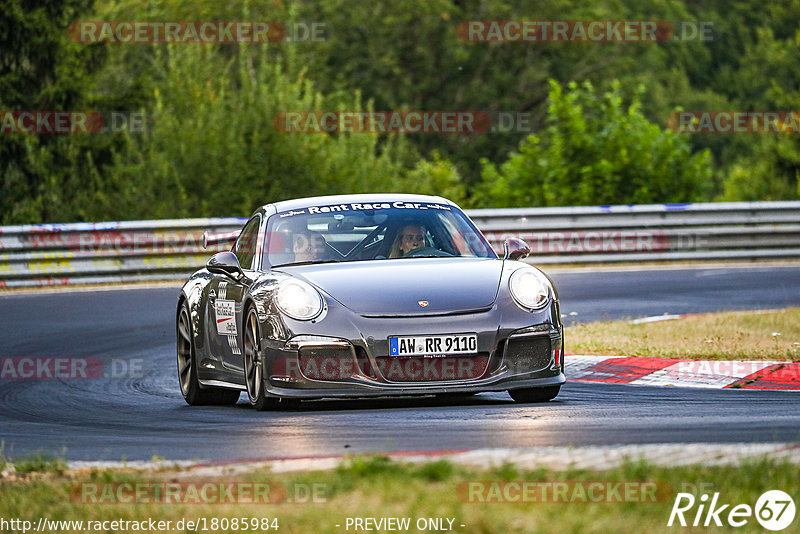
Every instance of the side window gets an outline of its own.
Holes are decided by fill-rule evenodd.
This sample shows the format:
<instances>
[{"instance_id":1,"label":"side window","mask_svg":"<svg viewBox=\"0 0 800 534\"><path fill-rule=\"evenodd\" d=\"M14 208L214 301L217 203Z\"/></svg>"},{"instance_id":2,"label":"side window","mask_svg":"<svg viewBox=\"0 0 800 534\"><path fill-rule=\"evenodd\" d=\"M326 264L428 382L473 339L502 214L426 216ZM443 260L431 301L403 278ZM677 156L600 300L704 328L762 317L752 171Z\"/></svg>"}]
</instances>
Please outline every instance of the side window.
<instances>
[{"instance_id":1,"label":"side window","mask_svg":"<svg viewBox=\"0 0 800 534\"><path fill-rule=\"evenodd\" d=\"M232 251L236 256L240 264L243 269L251 269L256 249L256 241L258 237L258 233L260 222L260 217L256 216L246 224L236 242Z\"/></svg>"}]
</instances>

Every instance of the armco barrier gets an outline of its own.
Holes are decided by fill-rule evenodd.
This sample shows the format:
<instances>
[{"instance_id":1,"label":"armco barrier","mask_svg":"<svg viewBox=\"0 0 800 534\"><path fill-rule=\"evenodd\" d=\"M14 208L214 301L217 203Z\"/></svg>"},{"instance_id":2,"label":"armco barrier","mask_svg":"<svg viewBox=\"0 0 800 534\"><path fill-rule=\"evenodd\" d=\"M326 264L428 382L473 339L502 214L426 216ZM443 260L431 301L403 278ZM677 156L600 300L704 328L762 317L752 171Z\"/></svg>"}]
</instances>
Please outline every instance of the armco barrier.
<instances>
[{"instance_id":1,"label":"armco barrier","mask_svg":"<svg viewBox=\"0 0 800 534\"><path fill-rule=\"evenodd\" d=\"M241 228L246 218L218 218L212 219L159 220L145 221L60 224L14 226L0 227L0 286L10 287L27 286L179 279L203 265L212 253L226 249L225 245L203 248L203 235L205 231L224 232Z\"/></svg>"},{"instance_id":2,"label":"armco barrier","mask_svg":"<svg viewBox=\"0 0 800 534\"><path fill-rule=\"evenodd\" d=\"M800 258L800 201L772 202L711 203L550 208L522 208L467 211L469 215L497 250L501 250L503 240L510 236L522 238L532 247L530 262L538 264L567 263L598 263L664 261L787 259Z\"/></svg>"},{"instance_id":3,"label":"armco barrier","mask_svg":"<svg viewBox=\"0 0 800 534\"><path fill-rule=\"evenodd\" d=\"M532 264L716 260L800 259L800 201L784 202L720 203L471 210L467 212L499 252L506 237L521 237L531 246L532 253L528 260ZM203 248L203 231L225 232L239 229L247 219L241 218L196 219L13 226L0 227L0 287L181 279L201 266L213 252L225 249L225 245Z\"/></svg>"}]
</instances>

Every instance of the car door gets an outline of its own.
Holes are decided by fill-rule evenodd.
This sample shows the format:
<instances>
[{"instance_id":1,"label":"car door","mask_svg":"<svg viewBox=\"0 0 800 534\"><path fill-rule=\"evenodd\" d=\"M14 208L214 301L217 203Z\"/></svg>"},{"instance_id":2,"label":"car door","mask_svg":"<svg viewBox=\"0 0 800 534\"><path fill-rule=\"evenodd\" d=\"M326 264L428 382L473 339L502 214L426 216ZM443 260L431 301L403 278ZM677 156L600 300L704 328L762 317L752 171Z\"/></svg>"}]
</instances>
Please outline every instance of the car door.
<instances>
[{"instance_id":1,"label":"car door","mask_svg":"<svg viewBox=\"0 0 800 534\"><path fill-rule=\"evenodd\" d=\"M213 339L211 344L214 354L219 355L223 367L240 373L243 369L243 358L242 354L243 338L241 326L243 322L243 300L248 287L244 282L235 280L225 275L214 275L209 294L209 315L210 335ZM232 249L247 277L251 279L255 276L254 267L261 224L261 215L256 215L247 222Z\"/></svg>"}]
</instances>

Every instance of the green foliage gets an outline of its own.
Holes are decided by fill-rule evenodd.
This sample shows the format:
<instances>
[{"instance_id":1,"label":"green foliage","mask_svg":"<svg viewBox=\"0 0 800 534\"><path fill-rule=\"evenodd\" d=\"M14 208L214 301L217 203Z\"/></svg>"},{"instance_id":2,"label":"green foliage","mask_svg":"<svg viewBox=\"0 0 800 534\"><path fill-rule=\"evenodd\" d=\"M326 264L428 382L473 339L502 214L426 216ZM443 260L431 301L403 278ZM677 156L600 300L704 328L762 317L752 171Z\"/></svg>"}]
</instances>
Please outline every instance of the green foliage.
<instances>
[{"instance_id":1,"label":"green foliage","mask_svg":"<svg viewBox=\"0 0 800 534\"><path fill-rule=\"evenodd\" d=\"M67 466L66 462L62 458L57 458L47 453L37 453L14 461L14 467L16 472L20 474L33 473L52 473L60 475L66 470Z\"/></svg>"},{"instance_id":2,"label":"green foliage","mask_svg":"<svg viewBox=\"0 0 800 534\"><path fill-rule=\"evenodd\" d=\"M146 133L78 135L0 134L0 224L217 215L246 215L259 203L296 196L367 191L405 191L440 194L467 205L483 206L776 199L798 199L800 136L761 134L677 136L662 130L672 110L795 110L800 108L800 56L797 52L800 4L793 2L764 3L756 0L650 3L633 0L606 0L577 4L563 0L413 0L406 2L203 0L120 0L94 4L91 0L4 0L0 8L0 110L111 110L146 113L149 128ZM292 110L473 110L529 114L531 130L465 135L282 134L271 124L276 112ZM279 20L291 33L297 23L324 23L325 40L254 45L144 44L84 45L68 40L66 28L76 20ZM667 20L681 33L681 21L712 22L712 38L649 43L478 43L461 41L456 32L459 21L470 20ZM552 83L577 89L555 94Z\"/></svg>"},{"instance_id":3,"label":"green foliage","mask_svg":"<svg viewBox=\"0 0 800 534\"><path fill-rule=\"evenodd\" d=\"M23 0L4 0L0 7L0 110L79 110L86 104L91 85L90 76L103 62L105 51L102 46L83 46L68 40L66 29L73 20L90 12L93 2L89 0L69 0L46 2L30 2ZM82 136L37 135L18 133L5 133L0 136L0 223L52 221L73 213L61 210L64 204L70 204L75 194L82 189L82 183L71 167L71 161L82 160L92 150ZM95 157L102 156L102 148L98 146Z\"/></svg>"},{"instance_id":4,"label":"green foliage","mask_svg":"<svg viewBox=\"0 0 800 534\"><path fill-rule=\"evenodd\" d=\"M348 0L330 0L325 2L298 3L298 17L328 22L333 38L314 47L300 49L298 53L324 93L354 87L362 91L365 99L374 101L376 109L482 110L530 114L532 129L538 130L547 107L548 77L562 82L587 80L600 85L617 78L639 77L644 69L651 78L655 72L668 79L667 69L663 68L668 52L678 51L689 58L701 45L694 43L674 43L667 49L648 43L605 44L573 43L488 43L463 41L456 33L458 23L467 20L591 20L650 19L689 20L689 15L682 2L658 8L630 6L628 2L606 1L577 3L558 0L535 2L524 0L422 0L369 3L359 10ZM468 190L479 181L480 158L501 161L527 134L518 132L494 133L484 135L467 135L414 136L411 140L425 156L436 151L456 164ZM676 105L670 101L664 108L664 115Z\"/></svg>"},{"instance_id":5,"label":"green foliage","mask_svg":"<svg viewBox=\"0 0 800 534\"><path fill-rule=\"evenodd\" d=\"M475 197L475 204L483 206L540 206L614 204L691 201L699 196L703 182L711 177L711 169L706 153L692 155L686 138L650 123L642 114L638 97L629 105L623 105L619 84L614 84L611 91L599 94L589 82L579 85L572 82L565 93L557 82L551 80L550 103L545 130L539 135L532 135L499 168L484 159L483 183Z\"/></svg>"},{"instance_id":6,"label":"green foliage","mask_svg":"<svg viewBox=\"0 0 800 534\"><path fill-rule=\"evenodd\" d=\"M339 481L340 488L353 488L360 480L373 480L382 478L396 486L401 486L400 481L424 480L430 482L442 482L448 480L461 473L461 469L448 460L439 460L417 464L404 464L388 457L379 455L370 456L354 456L336 468L337 477Z\"/></svg>"},{"instance_id":7,"label":"green foliage","mask_svg":"<svg viewBox=\"0 0 800 534\"><path fill-rule=\"evenodd\" d=\"M453 463L447 460L439 460L423 463L417 470L417 476L432 482L440 482L445 481L453 477L456 472L456 468Z\"/></svg>"},{"instance_id":8,"label":"green foliage","mask_svg":"<svg viewBox=\"0 0 800 534\"><path fill-rule=\"evenodd\" d=\"M155 56L164 66L163 81L155 91L150 132L140 135L130 135L125 151L118 154L114 164L105 172L113 187L101 188L92 203L102 214L120 210L132 217L170 217L224 215L248 215L256 205L299 196L380 190L399 190L401 174L397 159L404 149L402 139L391 139L378 148L377 134L334 135L307 133L282 133L274 125L280 112L337 108L360 109L358 95L329 100L314 90L311 82L305 78L289 79L280 66L272 65L260 48L242 46L232 59L224 59L217 54L215 47L170 45L165 51L156 50ZM108 195L109 189L119 194Z\"/></svg>"},{"instance_id":9,"label":"green foliage","mask_svg":"<svg viewBox=\"0 0 800 534\"><path fill-rule=\"evenodd\" d=\"M789 133L756 133L736 136L724 149L723 157L727 164L720 200L783 200L800 199L800 137L797 132ZM800 55L798 51L800 33L787 35L782 40L776 33L780 34L780 26L778 32L765 28L759 28L756 33L758 39L746 49L740 61L741 68L735 73L739 80L730 79L730 83L741 93L739 109L774 110L794 110L795 123L800 121L800 86L796 75L800 70ZM741 86L744 79L748 82L746 87Z\"/></svg>"},{"instance_id":10,"label":"green foliage","mask_svg":"<svg viewBox=\"0 0 800 534\"><path fill-rule=\"evenodd\" d=\"M407 183L414 192L421 194L440 195L457 203L465 202L466 189L455 165L450 161L442 157L438 152L434 152L432 162L424 159L419 160L415 168L407 174Z\"/></svg>"},{"instance_id":11,"label":"green foliage","mask_svg":"<svg viewBox=\"0 0 800 534\"><path fill-rule=\"evenodd\" d=\"M708 465L696 464L667 467L639 462L632 462L606 469L541 469L530 471L515 467L505 469L510 478L497 475L495 470L454 465L452 474L440 482L425 477L423 468L416 464L400 463L390 471L373 474L367 469L355 477L346 469L285 473L277 473L257 469L247 474L225 478L225 482L266 482L289 490L317 485L321 499L302 505L261 506L245 503L222 506L210 503L178 505L150 500L135 504L99 505L92 502L75 502L74 488L88 479L80 472L69 473L66 477L37 477L29 481L0 484L0 500L5 517L35 518L44 516L52 520L96 521L135 520L150 517L175 523L182 518L202 516L231 519L251 516L254 510L277 510L281 532L288 530L302 532L335 531L335 526L368 510L375 516L423 518L457 518L471 532L581 532L663 532L678 492L688 492L699 498L700 494L719 492L721 503L755 503L764 491L779 488L794 496L800 488L800 470L787 459L754 458L732 465ZM555 498L551 492L542 500L536 490L530 494L514 491L501 495L489 489L498 480L555 484L571 483L584 488L589 484L639 481L657 484L656 502L648 502L644 494L632 493L621 502L582 497L576 491L573 504L565 503L574 492ZM151 472L105 472L88 480L147 484L173 479L164 474L154 479ZM475 482L486 482L477 493L469 493L469 485ZM741 532L742 528L715 528L713 532ZM182 481L202 483L204 479L180 477ZM758 525L752 517L747 532L754 531Z\"/></svg>"},{"instance_id":12,"label":"green foliage","mask_svg":"<svg viewBox=\"0 0 800 534\"><path fill-rule=\"evenodd\" d=\"M492 479L503 480L514 480L520 478L520 471L517 465L511 462L505 461L500 465L491 468L490 473Z\"/></svg>"},{"instance_id":13,"label":"green foliage","mask_svg":"<svg viewBox=\"0 0 800 534\"><path fill-rule=\"evenodd\" d=\"M730 168L728 175L724 182L724 190L718 199L724 201L751 201L800 199L800 153L797 140L793 138L794 134L752 134L757 137L749 153L737 159Z\"/></svg>"}]
</instances>

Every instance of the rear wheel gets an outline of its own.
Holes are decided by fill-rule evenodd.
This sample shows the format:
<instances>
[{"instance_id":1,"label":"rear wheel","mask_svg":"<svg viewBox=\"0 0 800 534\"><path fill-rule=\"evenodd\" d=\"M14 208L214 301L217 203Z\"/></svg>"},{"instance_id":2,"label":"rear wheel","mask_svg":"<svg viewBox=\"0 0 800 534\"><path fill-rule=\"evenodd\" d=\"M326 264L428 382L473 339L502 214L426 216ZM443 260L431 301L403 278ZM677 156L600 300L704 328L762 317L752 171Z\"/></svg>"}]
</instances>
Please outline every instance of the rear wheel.
<instances>
[{"instance_id":1,"label":"rear wheel","mask_svg":"<svg viewBox=\"0 0 800 534\"><path fill-rule=\"evenodd\" d=\"M299 406L300 400L275 397L268 397L264 388L263 371L263 363L261 355L259 323L255 309L251 307L245 316L244 329L244 350L243 355L245 380L249 402L254 409L261 411L279 409L292 409Z\"/></svg>"},{"instance_id":2,"label":"rear wheel","mask_svg":"<svg viewBox=\"0 0 800 534\"><path fill-rule=\"evenodd\" d=\"M552 400L558 395L561 385L553 386L534 388L526 388L510 390L508 391L513 400L519 403L531 403L546 402Z\"/></svg>"},{"instance_id":3,"label":"rear wheel","mask_svg":"<svg viewBox=\"0 0 800 534\"><path fill-rule=\"evenodd\" d=\"M179 312L176 326L177 336L177 359L178 379L181 392L186 402L190 405L226 405L235 404L238 400L240 391L222 388L202 388L198 379L193 333L188 304L184 301Z\"/></svg>"}]
</instances>

